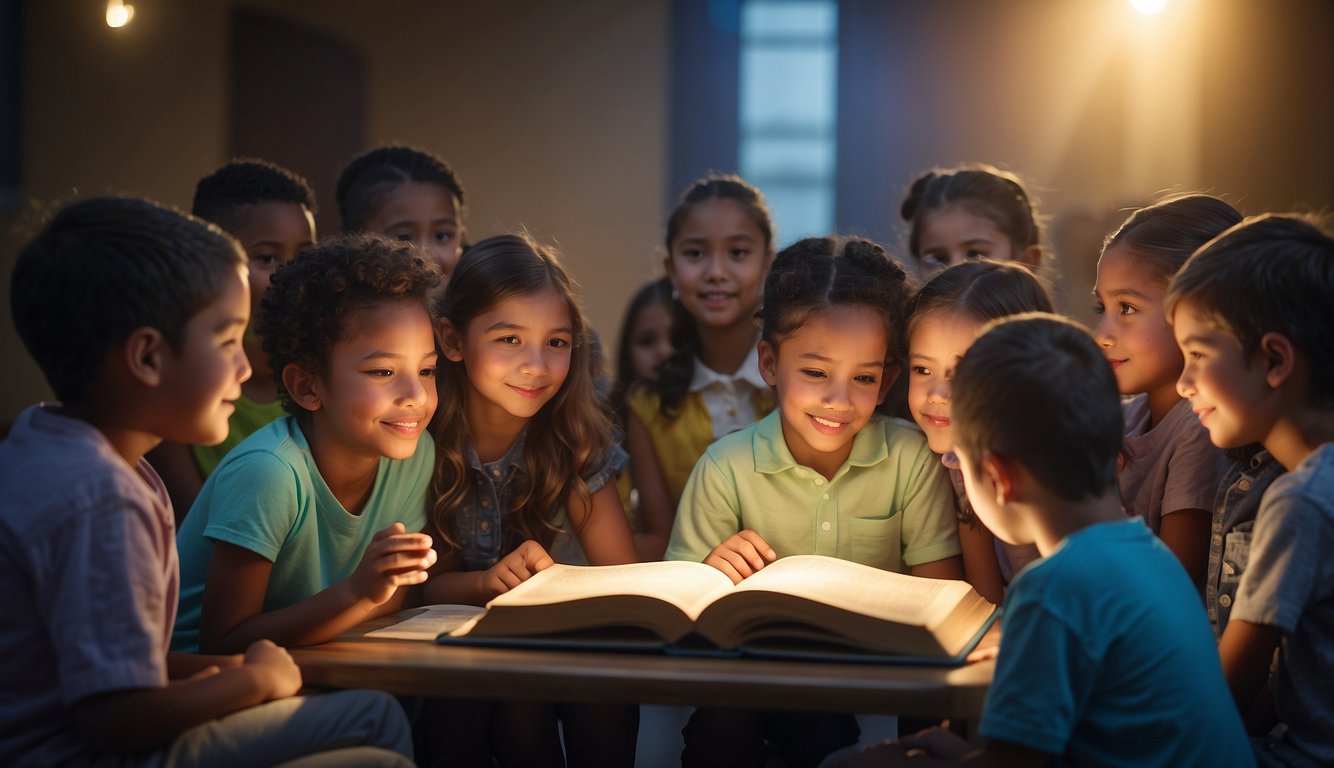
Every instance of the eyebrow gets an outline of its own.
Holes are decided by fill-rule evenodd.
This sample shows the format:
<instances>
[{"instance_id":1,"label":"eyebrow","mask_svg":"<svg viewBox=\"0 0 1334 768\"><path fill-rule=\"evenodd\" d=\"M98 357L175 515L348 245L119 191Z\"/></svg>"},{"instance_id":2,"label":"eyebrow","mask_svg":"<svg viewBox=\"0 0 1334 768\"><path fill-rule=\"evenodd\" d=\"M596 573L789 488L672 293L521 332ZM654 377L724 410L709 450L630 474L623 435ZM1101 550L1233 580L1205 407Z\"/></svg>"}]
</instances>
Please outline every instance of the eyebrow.
<instances>
[{"instance_id":1,"label":"eyebrow","mask_svg":"<svg viewBox=\"0 0 1334 768\"><path fill-rule=\"evenodd\" d=\"M233 327L238 325L243 326L247 325L247 321L241 317L233 317L224 319L217 324L214 329L214 334L223 334Z\"/></svg>"},{"instance_id":2,"label":"eyebrow","mask_svg":"<svg viewBox=\"0 0 1334 768\"><path fill-rule=\"evenodd\" d=\"M384 229L389 229L416 224L418 220L410 218L395 220L386 225ZM457 226L457 219L449 217L441 217L429 221L429 226L434 226L440 224L448 224Z\"/></svg>"},{"instance_id":3,"label":"eyebrow","mask_svg":"<svg viewBox=\"0 0 1334 768\"><path fill-rule=\"evenodd\" d=\"M1197 334L1193 334L1179 341L1178 344L1182 346L1190 344L1196 344L1208 347L1216 347L1215 343L1204 336Z\"/></svg>"},{"instance_id":4,"label":"eyebrow","mask_svg":"<svg viewBox=\"0 0 1334 768\"><path fill-rule=\"evenodd\" d=\"M1109 295L1114 298L1126 297L1127 296L1145 300L1150 299L1147 295L1132 288L1121 288L1110 292ZM1094 299L1098 299L1098 291L1096 286L1091 293Z\"/></svg>"},{"instance_id":5,"label":"eyebrow","mask_svg":"<svg viewBox=\"0 0 1334 768\"><path fill-rule=\"evenodd\" d=\"M489 332L500 330L512 330L517 331L530 330L528 327L502 320L487 328L486 331ZM567 326L561 326L552 330L553 333L565 333L573 335L573 329Z\"/></svg>"},{"instance_id":6,"label":"eyebrow","mask_svg":"<svg viewBox=\"0 0 1334 768\"><path fill-rule=\"evenodd\" d=\"M736 241L740 240L754 243L758 240L749 234L743 233L729 234L722 239L730 241ZM694 237L685 237L678 241L681 244L706 243L711 239L704 236L696 236Z\"/></svg>"},{"instance_id":7,"label":"eyebrow","mask_svg":"<svg viewBox=\"0 0 1334 768\"><path fill-rule=\"evenodd\" d=\"M830 357L813 352L799 354L799 359L807 359L830 363L836 362ZM886 362L882 359L880 360L858 363L856 367L870 367L883 369Z\"/></svg>"}]
</instances>

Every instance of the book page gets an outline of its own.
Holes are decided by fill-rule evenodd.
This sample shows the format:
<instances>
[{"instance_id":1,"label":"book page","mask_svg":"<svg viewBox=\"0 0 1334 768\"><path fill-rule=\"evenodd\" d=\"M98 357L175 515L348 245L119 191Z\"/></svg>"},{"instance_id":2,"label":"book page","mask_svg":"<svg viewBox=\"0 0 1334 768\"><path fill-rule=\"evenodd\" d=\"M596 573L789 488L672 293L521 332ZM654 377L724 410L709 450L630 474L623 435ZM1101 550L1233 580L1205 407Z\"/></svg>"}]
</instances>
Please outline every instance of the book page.
<instances>
[{"instance_id":1,"label":"book page","mask_svg":"<svg viewBox=\"0 0 1334 768\"><path fill-rule=\"evenodd\" d=\"M468 605L430 605L421 613L390 626L366 633L366 637L397 639L434 641L440 633L452 631L484 611L483 607Z\"/></svg>"},{"instance_id":2,"label":"book page","mask_svg":"<svg viewBox=\"0 0 1334 768\"><path fill-rule=\"evenodd\" d=\"M544 605L620 594L653 597L674 605L693 620L713 600L732 589L732 583L721 571L701 563L684 561L663 561L610 566L572 566L556 564L538 573L516 588L493 599L487 606L515 606Z\"/></svg>"},{"instance_id":3,"label":"book page","mask_svg":"<svg viewBox=\"0 0 1334 768\"><path fill-rule=\"evenodd\" d=\"M967 595L971 588L966 582L923 578L891 572L835 558L803 555L782 558L741 582L734 588L737 592L759 590L788 594L836 606L884 620L907 625L933 626Z\"/></svg>"}]
</instances>

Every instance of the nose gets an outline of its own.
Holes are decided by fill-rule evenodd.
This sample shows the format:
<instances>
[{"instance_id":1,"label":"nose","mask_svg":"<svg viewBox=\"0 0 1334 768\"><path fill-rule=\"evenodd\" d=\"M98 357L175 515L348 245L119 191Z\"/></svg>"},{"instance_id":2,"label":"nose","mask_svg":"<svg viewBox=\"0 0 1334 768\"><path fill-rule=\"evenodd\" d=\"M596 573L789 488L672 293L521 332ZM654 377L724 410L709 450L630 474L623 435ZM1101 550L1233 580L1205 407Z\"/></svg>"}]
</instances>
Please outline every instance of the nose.
<instances>
[{"instance_id":1,"label":"nose","mask_svg":"<svg viewBox=\"0 0 1334 768\"><path fill-rule=\"evenodd\" d=\"M1115 341L1115 337L1112 328L1114 321L1113 317L1110 313L1105 311L1101 316L1097 325L1094 330L1093 336L1098 345L1105 348L1113 346Z\"/></svg>"},{"instance_id":2,"label":"nose","mask_svg":"<svg viewBox=\"0 0 1334 768\"><path fill-rule=\"evenodd\" d=\"M546 370L545 346L531 346L525 352L520 360L520 371L527 375L539 375Z\"/></svg>"},{"instance_id":3,"label":"nose","mask_svg":"<svg viewBox=\"0 0 1334 768\"><path fill-rule=\"evenodd\" d=\"M404 375L396 377L400 383L399 396L400 401L407 404L416 404L426 401L429 395L428 390L428 383L433 394L435 385L430 382L424 382L421 375L416 375L414 371L411 375Z\"/></svg>"},{"instance_id":4,"label":"nose","mask_svg":"<svg viewBox=\"0 0 1334 768\"><path fill-rule=\"evenodd\" d=\"M237 378L238 383L242 383L250 379L253 373L253 369L243 348L243 345L238 345L239 351Z\"/></svg>"},{"instance_id":5,"label":"nose","mask_svg":"<svg viewBox=\"0 0 1334 768\"><path fill-rule=\"evenodd\" d=\"M725 254L721 253L713 253L706 259L706 264L705 277L711 279L721 279L725 274Z\"/></svg>"},{"instance_id":6,"label":"nose","mask_svg":"<svg viewBox=\"0 0 1334 768\"><path fill-rule=\"evenodd\" d=\"M930 379L927 386L927 401L937 403L949 403L951 396L951 388L949 380L943 376L935 376Z\"/></svg>"},{"instance_id":7,"label":"nose","mask_svg":"<svg viewBox=\"0 0 1334 768\"><path fill-rule=\"evenodd\" d=\"M1191 365L1187 362L1176 382L1176 389L1178 394L1184 399L1189 399L1192 395L1196 393L1196 388L1193 380L1194 376Z\"/></svg>"},{"instance_id":8,"label":"nose","mask_svg":"<svg viewBox=\"0 0 1334 768\"><path fill-rule=\"evenodd\" d=\"M843 381L831 381L824 391L823 405L832 410L848 410L851 408L850 383Z\"/></svg>"}]
</instances>

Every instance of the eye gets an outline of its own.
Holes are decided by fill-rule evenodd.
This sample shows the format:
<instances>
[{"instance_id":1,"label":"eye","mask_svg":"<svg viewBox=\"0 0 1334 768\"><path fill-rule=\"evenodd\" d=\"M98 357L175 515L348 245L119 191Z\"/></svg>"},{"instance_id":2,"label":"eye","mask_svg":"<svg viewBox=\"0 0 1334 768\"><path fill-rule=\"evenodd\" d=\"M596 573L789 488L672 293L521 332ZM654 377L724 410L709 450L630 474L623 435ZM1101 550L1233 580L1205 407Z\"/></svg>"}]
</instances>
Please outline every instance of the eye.
<instances>
[{"instance_id":1,"label":"eye","mask_svg":"<svg viewBox=\"0 0 1334 768\"><path fill-rule=\"evenodd\" d=\"M385 378L393 376L393 371L389 369L371 369L364 372L368 376L380 378Z\"/></svg>"},{"instance_id":2,"label":"eye","mask_svg":"<svg viewBox=\"0 0 1334 768\"><path fill-rule=\"evenodd\" d=\"M272 253L257 253L250 256L250 261L255 264L262 267L269 267L273 265L278 261L278 257Z\"/></svg>"},{"instance_id":3,"label":"eye","mask_svg":"<svg viewBox=\"0 0 1334 768\"><path fill-rule=\"evenodd\" d=\"M422 368L419 372L419 376L426 378L434 378L438 369L434 366Z\"/></svg>"},{"instance_id":4,"label":"eye","mask_svg":"<svg viewBox=\"0 0 1334 768\"><path fill-rule=\"evenodd\" d=\"M826 375L824 371L817 369L808 369L801 369L800 372L806 377L814 379L822 379L826 377Z\"/></svg>"},{"instance_id":5,"label":"eye","mask_svg":"<svg viewBox=\"0 0 1334 768\"><path fill-rule=\"evenodd\" d=\"M409 233L404 232L400 232L392 235L395 240L403 242L414 242L413 236Z\"/></svg>"},{"instance_id":6,"label":"eye","mask_svg":"<svg viewBox=\"0 0 1334 768\"><path fill-rule=\"evenodd\" d=\"M932 375L931 369L927 367L919 365L910 366L910 374L917 376L928 376Z\"/></svg>"},{"instance_id":7,"label":"eye","mask_svg":"<svg viewBox=\"0 0 1334 768\"><path fill-rule=\"evenodd\" d=\"M730 254L734 260L740 261L746 259L751 254L751 250L749 248L738 247L731 249Z\"/></svg>"},{"instance_id":8,"label":"eye","mask_svg":"<svg viewBox=\"0 0 1334 768\"><path fill-rule=\"evenodd\" d=\"M937 252L929 252L923 255L922 260L925 265L932 268L945 267L948 263L948 256Z\"/></svg>"},{"instance_id":9,"label":"eye","mask_svg":"<svg viewBox=\"0 0 1334 768\"><path fill-rule=\"evenodd\" d=\"M435 240L442 243L449 242L453 240L455 236L455 233L451 231L438 231L433 234Z\"/></svg>"},{"instance_id":10,"label":"eye","mask_svg":"<svg viewBox=\"0 0 1334 768\"><path fill-rule=\"evenodd\" d=\"M1093 306L1092 310L1095 315L1102 316L1105 312L1105 305L1100 301L1096 301Z\"/></svg>"},{"instance_id":11,"label":"eye","mask_svg":"<svg viewBox=\"0 0 1334 768\"><path fill-rule=\"evenodd\" d=\"M966 257L971 260L974 260L982 258L986 258L989 256L988 252L977 249L971 249L967 252Z\"/></svg>"},{"instance_id":12,"label":"eye","mask_svg":"<svg viewBox=\"0 0 1334 768\"><path fill-rule=\"evenodd\" d=\"M691 247L693 248L687 248L680 251L680 256L688 260L697 260L703 257L703 253L701 249Z\"/></svg>"},{"instance_id":13,"label":"eye","mask_svg":"<svg viewBox=\"0 0 1334 768\"><path fill-rule=\"evenodd\" d=\"M548 346L559 349L560 348L566 348L570 346L570 341L562 338L553 338L548 341Z\"/></svg>"},{"instance_id":14,"label":"eye","mask_svg":"<svg viewBox=\"0 0 1334 768\"><path fill-rule=\"evenodd\" d=\"M878 380L876 376L872 374L862 374L854 377L854 381L862 384L873 385L878 383Z\"/></svg>"},{"instance_id":15,"label":"eye","mask_svg":"<svg viewBox=\"0 0 1334 768\"><path fill-rule=\"evenodd\" d=\"M508 345L516 345L520 343L519 337L512 335L496 338L497 343Z\"/></svg>"},{"instance_id":16,"label":"eye","mask_svg":"<svg viewBox=\"0 0 1334 768\"><path fill-rule=\"evenodd\" d=\"M1134 306L1124 302L1119 302L1120 312L1121 316L1127 316L1138 313L1139 310Z\"/></svg>"}]
</instances>

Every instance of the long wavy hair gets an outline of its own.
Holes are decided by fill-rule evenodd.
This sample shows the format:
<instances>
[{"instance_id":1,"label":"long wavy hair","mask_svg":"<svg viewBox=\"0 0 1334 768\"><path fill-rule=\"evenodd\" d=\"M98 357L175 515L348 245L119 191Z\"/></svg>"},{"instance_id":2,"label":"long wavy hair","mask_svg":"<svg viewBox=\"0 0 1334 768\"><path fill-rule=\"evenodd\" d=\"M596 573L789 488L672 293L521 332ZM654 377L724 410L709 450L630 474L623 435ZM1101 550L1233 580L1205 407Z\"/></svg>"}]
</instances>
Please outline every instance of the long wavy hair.
<instances>
[{"instance_id":1,"label":"long wavy hair","mask_svg":"<svg viewBox=\"0 0 1334 768\"><path fill-rule=\"evenodd\" d=\"M435 307L437 318L447 320L460 333L466 333L469 323L504 300L554 290L567 306L574 337L569 373L556 395L529 420L522 462L525 472L511 509L504 510L505 550L530 537L548 546L558 529L551 520L573 492L587 501L591 496L583 478L600 466L611 443L611 422L606 405L596 396L588 328L571 281L554 252L525 234L495 236L478 242L461 259ZM431 428L437 447L430 516L437 531L452 548L460 548L451 524L470 487L477 483L467 459L472 432L466 415L471 390L465 361L455 362L442 358L437 379L439 403Z\"/></svg>"}]
</instances>

